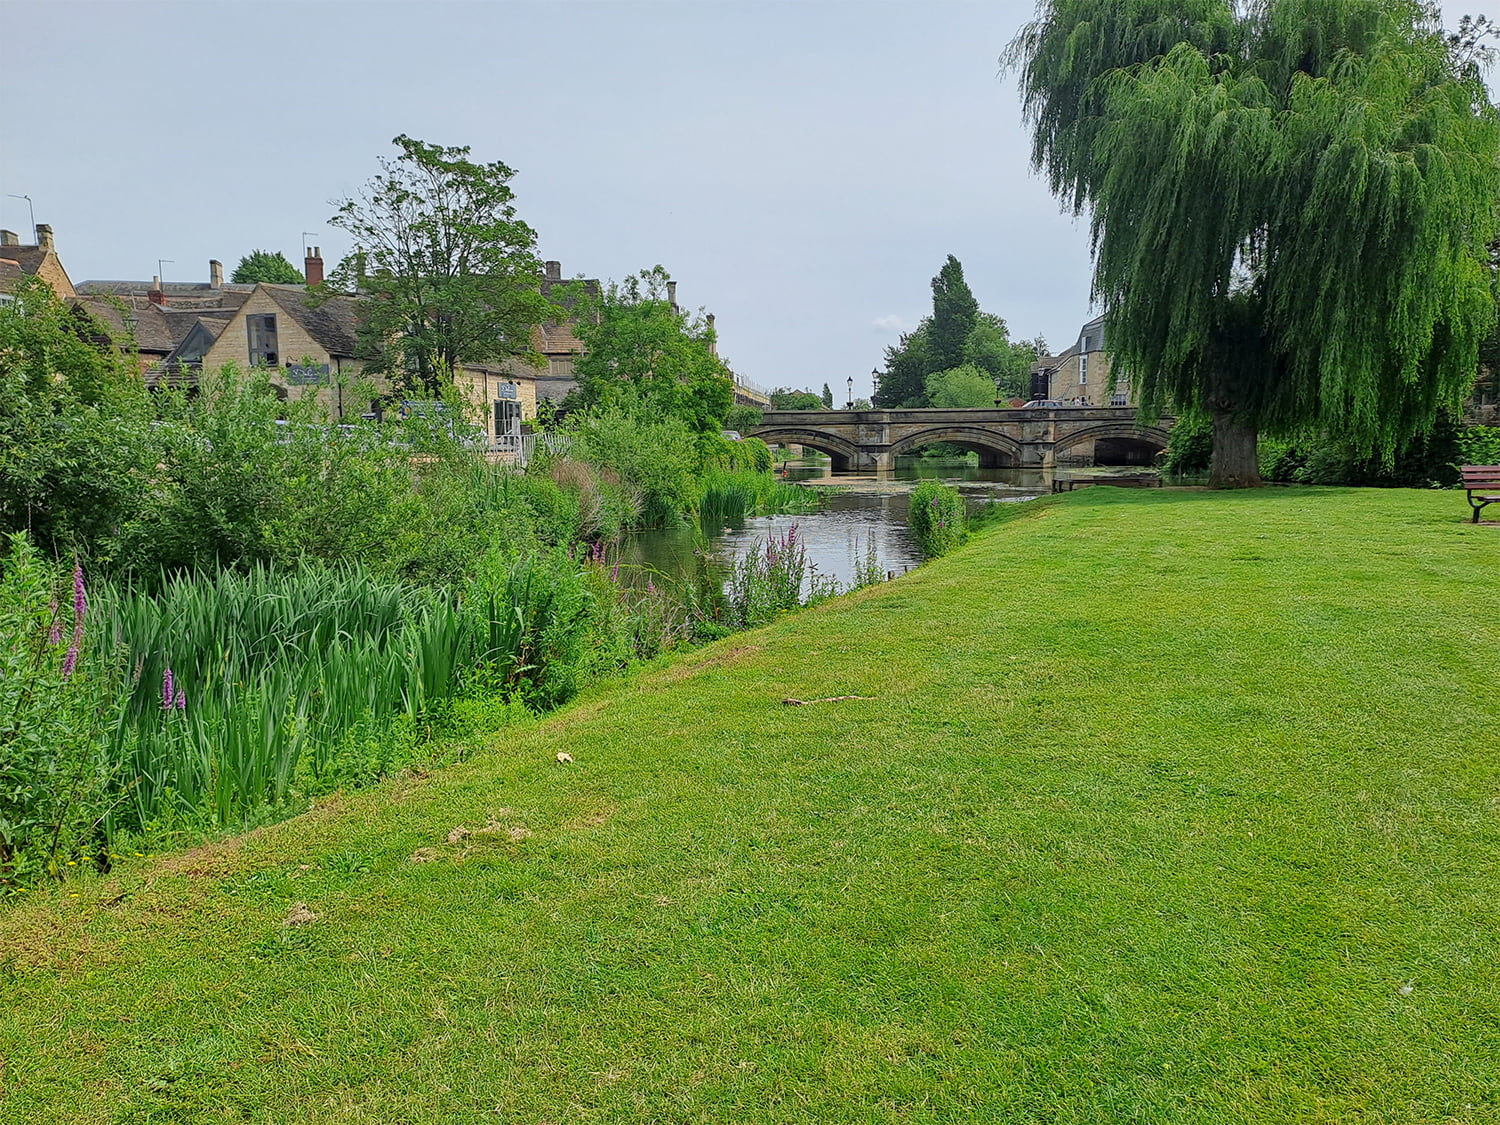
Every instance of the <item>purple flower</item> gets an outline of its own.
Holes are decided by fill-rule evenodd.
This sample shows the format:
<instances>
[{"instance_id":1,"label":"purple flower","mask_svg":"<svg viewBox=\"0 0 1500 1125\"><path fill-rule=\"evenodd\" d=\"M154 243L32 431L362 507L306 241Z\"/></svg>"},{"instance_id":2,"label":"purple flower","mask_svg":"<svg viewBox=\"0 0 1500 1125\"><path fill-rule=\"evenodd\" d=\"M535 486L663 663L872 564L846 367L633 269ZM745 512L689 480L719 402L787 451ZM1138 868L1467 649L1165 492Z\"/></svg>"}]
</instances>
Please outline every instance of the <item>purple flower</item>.
<instances>
[{"instance_id":1,"label":"purple flower","mask_svg":"<svg viewBox=\"0 0 1500 1125\"><path fill-rule=\"evenodd\" d=\"M81 630L83 621L87 612L87 600L82 565L76 563L73 577L74 595L75 630Z\"/></svg>"},{"instance_id":2,"label":"purple flower","mask_svg":"<svg viewBox=\"0 0 1500 1125\"><path fill-rule=\"evenodd\" d=\"M614 581L618 581L620 564L618 559L613 566L611 572L611 579Z\"/></svg>"},{"instance_id":3,"label":"purple flower","mask_svg":"<svg viewBox=\"0 0 1500 1125\"><path fill-rule=\"evenodd\" d=\"M62 675L64 679L70 678L74 671L79 653L79 647L76 639L70 646L66 654L62 669Z\"/></svg>"},{"instance_id":4,"label":"purple flower","mask_svg":"<svg viewBox=\"0 0 1500 1125\"><path fill-rule=\"evenodd\" d=\"M51 625L49 631L49 644L56 646L61 643L62 624L58 614L58 603L54 597L49 606L49 613L51 617Z\"/></svg>"},{"instance_id":5,"label":"purple flower","mask_svg":"<svg viewBox=\"0 0 1500 1125\"><path fill-rule=\"evenodd\" d=\"M162 710L172 710L174 706L174 677L171 669L168 665L164 671L162 687Z\"/></svg>"},{"instance_id":6,"label":"purple flower","mask_svg":"<svg viewBox=\"0 0 1500 1125\"><path fill-rule=\"evenodd\" d=\"M647 589L648 595L655 595L656 591L655 590L654 583L650 577L648 577L648 582Z\"/></svg>"},{"instance_id":7,"label":"purple flower","mask_svg":"<svg viewBox=\"0 0 1500 1125\"><path fill-rule=\"evenodd\" d=\"M186 699L184 689L179 685L176 690L175 699L175 708L180 712L185 711L186 707Z\"/></svg>"}]
</instances>

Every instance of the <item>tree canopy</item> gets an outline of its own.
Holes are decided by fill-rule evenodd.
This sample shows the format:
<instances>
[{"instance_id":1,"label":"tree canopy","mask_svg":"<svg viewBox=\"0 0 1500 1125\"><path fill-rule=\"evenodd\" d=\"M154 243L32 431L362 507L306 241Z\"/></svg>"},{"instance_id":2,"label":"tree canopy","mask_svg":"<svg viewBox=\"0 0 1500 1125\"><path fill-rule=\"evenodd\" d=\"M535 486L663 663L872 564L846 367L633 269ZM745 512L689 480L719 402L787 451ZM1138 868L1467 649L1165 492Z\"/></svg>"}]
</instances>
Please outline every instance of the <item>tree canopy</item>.
<instances>
[{"instance_id":1,"label":"tree canopy","mask_svg":"<svg viewBox=\"0 0 1500 1125\"><path fill-rule=\"evenodd\" d=\"M1211 415L1216 440L1211 482L1224 487L1258 484L1254 445L1259 432L1289 436L1313 427L1338 428L1357 448L1387 456L1430 426L1441 407L1457 408L1473 383L1476 353L1495 316L1483 269L1485 246L1494 235L1500 194L1500 116L1489 102L1474 61L1443 35L1434 10L1414 0L1267 0L1244 6L1229 0L1048 0L1009 48L1033 131L1033 159L1068 206L1091 217L1095 296L1103 305L1117 372L1130 378L1147 414L1171 408Z\"/></svg>"},{"instance_id":2,"label":"tree canopy","mask_svg":"<svg viewBox=\"0 0 1500 1125\"><path fill-rule=\"evenodd\" d=\"M574 366L579 398L584 406L607 405L620 396L646 401L664 414L685 420L697 433L719 431L733 402L733 375L716 353L714 330L706 317L677 308L669 298L670 275L659 264L591 295L578 286L569 297L575 302L576 332L586 347Z\"/></svg>"},{"instance_id":3,"label":"tree canopy","mask_svg":"<svg viewBox=\"0 0 1500 1125\"><path fill-rule=\"evenodd\" d=\"M997 394L1012 395L1024 393L1029 368L1045 350L1044 340L1012 342L1004 318L980 309L964 278L961 263L951 254L932 281L933 312L886 350L885 370L879 376L873 402L880 407L921 407L938 405L931 394L932 376L966 367L985 374L990 380L989 394L983 405L992 406Z\"/></svg>"},{"instance_id":4,"label":"tree canopy","mask_svg":"<svg viewBox=\"0 0 1500 1125\"><path fill-rule=\"evenodd\" d=\"M231 276L231 282L237 284L272 283L277 284L304 284L304 275L279 251L257 249L241 258Z\"/></svg>"},{"instance_id":5,"label":"tree canopy","mask_svg":"<svg viewBox=\"0 0 1500 1125\"><path fill-rule=\"evenodd\" d=\"M771 402L771 408L775 410L790 410L805 411L827 409L823 400L818 394L811 391L782 387L778 387L771 390L768 395Z\"/></svg>"},{"instance_id":6,"label":"tree canopy","mask_svg":"<svg viewBox=\"0 0 1500 1125\"><path fill-rule=\"evenodd\" d=\"M436 146L402 135L392 141L400 151L394 160L381 159L381 171L356 198L344 199L330 222L349 233L359 248L329 279L330 288L357 290L363 298L362 343L374 357L367 370L387 374L398 388L436 395L457 365L466 362L492 362L519 356L535 362L531 330L556 310L540 293L542 265L535 253L536 233L517 216L509 183L515 172L499 161L478 164L469 158L470 148Z\"/></svg>"}]
</instances>

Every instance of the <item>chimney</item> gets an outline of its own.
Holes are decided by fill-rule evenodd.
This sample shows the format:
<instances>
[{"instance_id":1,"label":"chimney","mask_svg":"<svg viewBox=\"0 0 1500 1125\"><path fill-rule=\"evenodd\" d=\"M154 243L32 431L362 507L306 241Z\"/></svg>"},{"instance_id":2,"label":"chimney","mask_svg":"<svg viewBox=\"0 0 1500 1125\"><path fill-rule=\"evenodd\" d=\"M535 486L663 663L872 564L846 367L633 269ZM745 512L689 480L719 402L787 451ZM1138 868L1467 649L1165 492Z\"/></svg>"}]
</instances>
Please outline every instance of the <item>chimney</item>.
<instances>
[{"instance_id":1,"label":"chimney","mask_svg":"<svg viewBox=\"0 0 1500 1125\"><path fill-rule=\"evenodd\" d=\"M0 230L0 246L20 246L19 239L17 232L9 230Z\"/></svg>"},{"instance_id":2,"label":"chimney","mask_svg":"<svg viewBox=\"0 0 1500 1125\"><path fill-rule=\"evenodd\" d=\"M35 227L38 248L47 251L55 251L52 227L50 225L42 224Z\"/></svg>"},{"instance_id":3,"label":"chimney","mask_svg":"<svg viewBox=\"0 0 1500 1125\"><path fill-rule=\"evenodd\" d=\"M715 328L715 317L713 313L708 313L706 317L707 330L709 338L710 353L716 357L718 356L716 335Z\"/></svg>"},{"instance_id":4,"label":"chimney","mask_svg":"<svg viewBox=\"0 0 1500 1125\"><path fill-rule=\"evenodd\" d=\"M210 289L222 289L224 285L223 266L219 260L212 259L209 261L210 283Z\"/></svg>"},{"instance_id":5,"label":"chimney","mask_svg":"<svg viewBox=\"0 0 1500 1125\"><path fill-rule=\"evenodd\" d=\"M153 276L152 288L147 294L148 301L159 306L165 306L165 295L163 291L160 276Z\"/></svg>"},{"instance_id":6,"label":"chimney","mask_svg":"<svg viewBox=\"0 0 1500 1125\"><path fill-rule=\"evenodd\" d=\"M677 282L673 281L667 281L667 293L670 306L675 310L677 307Z\"/></svg>"},{"instance_id":7,"label":"chimney","mask_svg":"<svg viewBox=\"0 0 1500 1125\"><path fill-rule=\"evenodd\" d=\"M319 246L314 246L305 257L305 277L307 286L316 286L322 284L324 280L324 265Z\"/></svg>"},{"instance_id":8,"label":"chimney","mask_svg":"<svg viewBox=\"0 0 1500 1125\"><path fill-rule=\"evenodd\" d=\"M560 261L550 260L544 263L546 281L560 283L562 279Z\"/></svg>"}]
</instances>

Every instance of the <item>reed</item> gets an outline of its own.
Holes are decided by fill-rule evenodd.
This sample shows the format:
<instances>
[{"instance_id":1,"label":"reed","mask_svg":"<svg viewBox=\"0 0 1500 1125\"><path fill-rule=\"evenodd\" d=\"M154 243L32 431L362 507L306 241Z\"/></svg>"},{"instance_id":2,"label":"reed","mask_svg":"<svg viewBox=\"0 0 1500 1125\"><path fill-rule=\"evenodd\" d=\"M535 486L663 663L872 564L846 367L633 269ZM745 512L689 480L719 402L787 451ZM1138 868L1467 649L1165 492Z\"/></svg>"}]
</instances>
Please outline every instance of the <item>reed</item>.
<instances>
[{"instance_id":1,"label":"reed","mask_svg":"<svg viewBox=\"0 0 1500 1125\"><path fill-rule=\"evenodd\" d=\"M704 475L698 511L700 525L707 531L742 525L748 517L776 513L801 513L819 510L821 498L813 491L779 479L769 473L743 469L711 469Z\"/></svg>"},{"instance_id":2,"label":"reed","mask_svg":"<svg viewBox=\"0 0 1500 1125\"><path fill-rule=\"evenodd\" d=\"M169 580L155 597L127 589L102 590L99 617L116 652L124 653L130 673L108 745L128 797L112 816L111 830L142 827L167 812L205 811L219 824L233 823L256 805L281 803L289 796L299 768L324 773L348 732L364 725L379 729L401 714L414 718L454 694L465 637L461 615L449 596L375 578L357 566L275 572L264 568Z\"/></svg>"}]
</instances>

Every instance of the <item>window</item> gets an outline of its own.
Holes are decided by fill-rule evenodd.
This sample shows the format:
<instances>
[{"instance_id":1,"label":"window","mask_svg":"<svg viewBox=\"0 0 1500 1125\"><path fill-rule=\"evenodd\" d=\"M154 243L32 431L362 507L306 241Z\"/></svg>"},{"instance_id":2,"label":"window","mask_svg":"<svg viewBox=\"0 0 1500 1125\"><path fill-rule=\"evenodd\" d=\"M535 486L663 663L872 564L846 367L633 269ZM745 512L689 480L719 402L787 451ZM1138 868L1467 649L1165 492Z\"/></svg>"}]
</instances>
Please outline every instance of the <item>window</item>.
<instances>
[{"instance_id":1,"label":"window","mask_svg":"<svg viewBox=\"0 0 1500 1125\"><path fill-rule=\"evenodd\" d=\"M1110 405L1118 407L1128 405L1126 393L1116 392L1111 396Z\"/></svg>"},{"instance_id":2,"label":"window","mask_svg":"<svg viewBox=\"0 0 1500 1125\"><path fill-rule=\"evenodd\" d=\"M279 355L276 318L275 314L253 314L246 317L249 357L250 365L257 366L274 367L279 366Z\"/></svg>"},{"instance_id":3,"label":"window","mask_svg":"<svg viewBox=\"0 0 1500 1125\"><path fill-rule=\"evenodd\" d=\"M1087 385L1087 354L1081 353L1079 357L1079 386Z\"/></svg>"}]
</instances>

